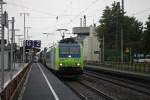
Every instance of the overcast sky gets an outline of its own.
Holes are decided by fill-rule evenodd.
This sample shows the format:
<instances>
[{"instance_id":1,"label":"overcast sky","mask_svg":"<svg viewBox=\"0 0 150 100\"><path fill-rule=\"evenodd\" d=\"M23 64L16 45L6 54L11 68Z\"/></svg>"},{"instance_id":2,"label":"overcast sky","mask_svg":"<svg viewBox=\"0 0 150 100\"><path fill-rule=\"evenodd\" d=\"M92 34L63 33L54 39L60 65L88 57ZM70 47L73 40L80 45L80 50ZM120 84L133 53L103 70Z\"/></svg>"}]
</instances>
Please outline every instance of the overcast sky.
<instances>
[{"instance_id":1,"label":"overcast sky","mask_svg":"<svg viewBox=\"0 0 150 100\"><path fill-rule=\"evenodd\" d=\"M87 17L87 26L92 25L90 24L97 23L98 25L98 21L102 15L103 10L106 6L110 6L114 1L122 1L120 0L3 0L7 3L4 7L5 10L7 10L9 15L9 19L11 19L11 17L15 17L15 26L16 28L21 30L20 32L16 32L16 34L23 34L23 16L20 16L20 13L29 13L29 16L26 16L26 26L32 27L29 31L30 39L35 39L42 40L43 47L44 46L49 46L55 41L60 39L60 35L56 30L56 29L63 28L69 29L71 32L72 27L78 27L80 24L80 18L84 15L88 16ZM136 17L139 21L146 22L147 18L150 13L150 0L124 0L125 2L125 6L126 15L132 16ZM47 33L45 32L50 33L56 33L48 36L41 33ZM17 43L18 42L18 38L16 38ZM56 18L58 15L58 19Z\"/></svg>"}]
</instances>

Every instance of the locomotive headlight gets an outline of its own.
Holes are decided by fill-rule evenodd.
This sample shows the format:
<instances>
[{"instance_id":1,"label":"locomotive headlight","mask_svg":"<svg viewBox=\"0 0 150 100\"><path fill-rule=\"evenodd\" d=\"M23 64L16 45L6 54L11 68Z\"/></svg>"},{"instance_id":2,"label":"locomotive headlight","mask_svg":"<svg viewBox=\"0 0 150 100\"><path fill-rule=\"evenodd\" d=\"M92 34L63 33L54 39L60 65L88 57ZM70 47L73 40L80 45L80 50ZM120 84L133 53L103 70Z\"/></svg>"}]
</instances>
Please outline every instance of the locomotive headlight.
<instances>
[{"instance_id":1,"label":"locomotive headlight","mask_svg":"<svg viewBox=\"0 0 150 100\"><path fill-rule=\"evenodd\" d=\"M71 55L67 56L70 58L71 58Z\"/></svg>"},{"instance_id":2,"label":"locomotive headlight","mask_svg":"<svg viewBox=\"0 0 150 100\"><path fill-rule=\"evenodd\" d=\"M80 66L80 63L78 63L77 66Z\"/></svg>"},{"instance_id":3,"label":"locomotive headlight","mask_svg":"<svg viewBox=\"0 0 150 100\"><path fill-rule=\"evenodd\" d=\"M60 67L61 66L64 64L60 63Z\"/></svg>"}]
</instances>

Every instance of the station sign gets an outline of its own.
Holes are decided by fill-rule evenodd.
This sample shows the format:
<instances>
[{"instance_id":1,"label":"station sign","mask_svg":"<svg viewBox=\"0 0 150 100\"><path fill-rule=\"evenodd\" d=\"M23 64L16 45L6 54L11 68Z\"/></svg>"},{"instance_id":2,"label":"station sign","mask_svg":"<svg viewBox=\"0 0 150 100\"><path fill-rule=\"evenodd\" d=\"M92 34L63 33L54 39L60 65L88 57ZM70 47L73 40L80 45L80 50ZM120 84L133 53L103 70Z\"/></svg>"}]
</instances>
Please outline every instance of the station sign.
<instances>
[{"instance_id":1,"label":"station sign","mask_svg":"<svg viewBox=\"0 0 150 100\"><path fill-rule=\"evenodd\" d=\"M25 47L26 49L39 48L41 47L41 40L25 40Z\"/></svg>"},{"instance_id":2,"label":"station sign","mask_svg":"<svg viewBox=\"0 0 150 100\"><path fill-rule=\"evenodd\" d=\"M34 42L33 44L33 40L25 40L25 48L28 49L32 49Z\"/></svg>"},{"instance_id":3,"label":"station sign","mask_svg":"<svg viewBox=\"0 0 150 100\"><path fill-rule=\"evenodd\" d=\"M41 40L34 40L34 47L36 48L40 48L41 46Z\"/></svg>"}]
</instances>

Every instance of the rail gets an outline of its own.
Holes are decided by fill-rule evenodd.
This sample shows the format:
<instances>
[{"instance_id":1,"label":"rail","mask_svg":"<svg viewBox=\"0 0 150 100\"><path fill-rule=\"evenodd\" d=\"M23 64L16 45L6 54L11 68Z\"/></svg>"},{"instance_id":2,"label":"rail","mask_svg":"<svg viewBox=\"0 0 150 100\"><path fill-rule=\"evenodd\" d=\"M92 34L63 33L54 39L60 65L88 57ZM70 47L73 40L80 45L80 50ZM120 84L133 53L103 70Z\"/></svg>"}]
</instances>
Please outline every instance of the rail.
<instances>
[{"instance_id":1,"label":"rail","mask_svg":"<svg viewBox=\"0 0 150 100\"><path fill-rule=\"evenodd\" d=\"M8 86L5 86L3 90L2 90L0 94L1 100L17 100L17 99L19 95L19 93L20 93L22 88L28 72L29 72L30 66L30 64L29 64L23 68L11 81L6 85Z\"/></svg>"}]
</instances>

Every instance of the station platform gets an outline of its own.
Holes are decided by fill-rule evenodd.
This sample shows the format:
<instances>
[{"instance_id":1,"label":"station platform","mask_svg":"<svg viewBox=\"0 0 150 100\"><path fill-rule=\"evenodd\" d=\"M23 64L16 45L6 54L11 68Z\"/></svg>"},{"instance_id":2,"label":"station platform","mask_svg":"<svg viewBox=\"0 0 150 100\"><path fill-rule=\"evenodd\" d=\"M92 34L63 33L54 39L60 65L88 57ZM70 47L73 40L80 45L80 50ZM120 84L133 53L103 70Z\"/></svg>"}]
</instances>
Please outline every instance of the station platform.
<instances>
[{"instance_id":1,"label":"station platform","mask_svg":"<svg viewBox=\"0 0 150 100\"><path fill-rule=\"evenodd\" d=\"M52 73L46 68L42 65L38 63L33 63L30 70L26 80L25 85L19 98L19 100L80 100L80 98L70 89L65 85Z\"/></svg>"},{"instance_id":2,"label":"station platform","mask_svg":"<svg viewBox=\"0 0 150 100\"><path fill-rule=\"evenodd\" d=\"M122 75L128 77L137 78L145 80L150 81L150 74L146 73L142 73L127 71L125 71L117 69L109 68L104 66L98 65L100 66L96 65L85 65L85 68L91 69L97 71L105 72L118 75Z\"/></svg>"}]
</instances>

